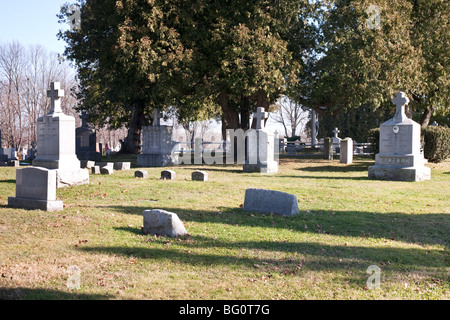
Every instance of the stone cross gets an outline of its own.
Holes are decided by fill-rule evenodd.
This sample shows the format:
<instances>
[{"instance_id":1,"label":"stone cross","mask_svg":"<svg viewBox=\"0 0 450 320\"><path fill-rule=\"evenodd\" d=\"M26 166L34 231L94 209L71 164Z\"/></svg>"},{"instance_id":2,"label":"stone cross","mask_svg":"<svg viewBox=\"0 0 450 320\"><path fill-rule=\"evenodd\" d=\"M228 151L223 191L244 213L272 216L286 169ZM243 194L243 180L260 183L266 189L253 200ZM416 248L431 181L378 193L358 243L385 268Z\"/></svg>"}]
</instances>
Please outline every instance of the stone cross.
<instances>
[{"instance_id":1,"label":"stone cross","mask_svg":"<svg viewBox=\"0 0 450 320\"><path fill-rule=\"evenodd\" d=\"M160 110L156 108L153 113L153 117L152 115L153 121L153 126L160 126L160 121L163 115L163 114Z\"/></svg>"},{"instance_id":2,"label":"stone cross","mask_svg":"<svg viewBox=\"0 0 450 320\"><path fill-rule=\"evenodd\" d=\"M268 112L265 112L265 109L261 107L259 107L258 109L257 107L257 112L253 114L253 117L256 118L257 122L256 125L256 129L264 129L265 126L264 121L264 120L268 118L269 115Z\"/></svg>"},{"instance_id":3,"label":"stone cross","mask_svg":"<svg viewBox=\"0 0 450 320\"><path fill-rule=\"evenodd\" d=\"M87 121L88 115L87 117L87 113L86 111L82 111L81 116L81 120L82 122L81 127L85 128L88 127Z\"/></svg>"},{"instance_id":4,"label":"stone cross","mask_svg":"<svg viewBox=\"0 0 450 320\"><path fill-rule=\"evenodd\" d=\"M338 133L340 133L340 129L339 131L338 128L335 128L333 131L335 139L336 138L338 138Z\"/></svg>"},{"instance_id":5,"label":"stone cross","mask_svg":"<svg viewBox=\"0 0 450 320\"><path fill-rule=\"evenodd\" d=\"M51 105L50 114L57 113L62 113L61 105L61 101L60 98L64 97L64 92L65 91L60 88L60 83L58 82L51 82L51 89L47 91L47 97L51 98Z\"/></svg>"},{"instance_id":6,"label":"stone cross","mask_svg":"<svg viewBox=\"0 0 450 320\"><path fill-rule=\"evenodd\" d=\"M395 106L396 104L396 113L393 119L394 119L395 122L403 122L406 118L405 110L405 106L409 103L409 99L404 92L399 91L396 96L392 101Z\"/></svg>"}]
</instances>

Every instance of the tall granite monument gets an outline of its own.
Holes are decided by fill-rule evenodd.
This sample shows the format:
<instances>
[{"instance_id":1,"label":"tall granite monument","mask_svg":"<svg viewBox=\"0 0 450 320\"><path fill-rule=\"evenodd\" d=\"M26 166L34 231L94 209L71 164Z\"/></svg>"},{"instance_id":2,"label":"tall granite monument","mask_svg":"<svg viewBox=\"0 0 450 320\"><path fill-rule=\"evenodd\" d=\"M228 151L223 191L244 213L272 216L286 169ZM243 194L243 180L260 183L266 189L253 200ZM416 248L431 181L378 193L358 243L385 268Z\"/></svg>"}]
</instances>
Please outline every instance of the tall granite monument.
<instances>
[{"instance_id":1,"label":"tall granite monument","mask_svg":"<svg viewBox=\"0 0 450 320\"><path fill-rule=\"evenodd\" d=\"M51 107L50 112L37 120L37 155L31 164L35 167L41 167L56 171L57 183L57 188L85 184L89 184L89 171L80 168L80 162L77 157L75 151L75 118L64 114L61 107L61 99L64 95L64 90L60 89L60 82L51 82L51 90L48 90L47 95L51 100Z\"/></svg>"},{"instance_id":2,"label":"tall granite monument","mask_svg":"<svg viewBox=\"0 0 450 320\"><path fill-rule=\"evenodd\" d=\"M384 123L380 127L380 133L379 152L376 156L374 166L369 167L368 176L373 179L400 181L418 181L429 180L431 175L431 169L425 166L427 162L420 150L421 143L420 140L420 125L407 117L405 113L405 107L409 102L408 97L402 92L398 92L396 96L392 101L396 106L396 113L394 117Z\"/></svg>"},{"instance_id":3,"label":"tall granite monument","mask_svg":"<svg viewBox=\"0 0 450 320\"><path fill-rule=\"evenodd\" d=\"M156 108L153 114L153 126L147 126L142 128L142 153L138 155L137 160L138 166L143 167L159 167L170 166L174 164L174 160L172 155L172 151L174 144L172 139L173 133L173 126L161 125L160 120L163 114Z\"/></svg>"},{"instance_id":4,"label":"tall granite monument","mask_svg":"<svg viewBox=\"0 0 450 320\"><path fill-rule=\"evenodd\" d=\"M92 128L91 128L87 122L87 113L83 110L81 117L82 123L81 127L76 129L76 155L79 160L87 160L100 162L102 159L102 154L97 151L96 131Z\"/></svg>"},{"instance_id":5,"label":"tall granite monument","mask_svg":"<svg viewBox=\"0 0 450 320\"><path fill-rule=\"evenodd\" d=\"M257 112L253 115L256 120L256 130L248 130L247 135L247 157L243 166L243 172L278 173L278 162L275 158L275 149L279 150L275 145L275 138L274 134L269 132L265 127L264 120L268 118L269 115L264 108L258 108Z\"/></svg>"}]
</instances>

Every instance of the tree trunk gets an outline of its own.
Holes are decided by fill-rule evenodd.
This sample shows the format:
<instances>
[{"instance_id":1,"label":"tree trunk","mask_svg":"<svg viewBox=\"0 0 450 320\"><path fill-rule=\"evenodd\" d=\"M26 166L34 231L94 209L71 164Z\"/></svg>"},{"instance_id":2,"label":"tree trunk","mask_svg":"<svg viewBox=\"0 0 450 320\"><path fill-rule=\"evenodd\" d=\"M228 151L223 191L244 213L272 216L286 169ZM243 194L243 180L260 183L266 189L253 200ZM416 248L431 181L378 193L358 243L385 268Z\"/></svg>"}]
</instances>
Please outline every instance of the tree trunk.
<instances>
[{"instance_id":1,"label":"tree trunk","mask_svg":"<svg viewBox=\"0 0 450 320\"><path fill-rule=\"evenodd\" d=\"M134 154L139 154L141 151L141 139L142 127L146 125L144 110L145 106L144 106L143 102L138 101L134 101L132 104L132 111L131 118L126 139L124 145L127 153Z\"/></svg>"},{"instance_id":2,"label":"tree trunk","mask_svg":"<svg viewBox=\"0 0 450 320\"><path fill-rule=\"evenodd\" d=\"M434 111L434 107L430 106L426 108L423 114L421 119L421 123L420 123L423 128L427 127L428 126L432 115Z\"/></svg>"}]
</instances>

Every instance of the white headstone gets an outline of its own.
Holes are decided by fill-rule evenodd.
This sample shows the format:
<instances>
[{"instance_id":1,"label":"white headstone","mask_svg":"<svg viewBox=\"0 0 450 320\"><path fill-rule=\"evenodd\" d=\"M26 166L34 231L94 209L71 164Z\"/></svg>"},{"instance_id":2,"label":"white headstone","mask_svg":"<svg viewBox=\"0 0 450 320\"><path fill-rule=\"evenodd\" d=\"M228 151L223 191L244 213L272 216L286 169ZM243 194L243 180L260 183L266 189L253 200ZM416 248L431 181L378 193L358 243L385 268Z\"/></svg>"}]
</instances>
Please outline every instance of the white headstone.
<instances>
[{"instance_id":1,"label":"white headstone","mask_svg":"<svg viewBox=\"0 0 450 320\"><path fill-rule=\"evenodd\" d=\"M340 141L340 163L347 164L351 164L353 161L353 140L350 138L345 138Z\"/></svg>"},{"instance_id":2,"label":"white headstone","mask_svg":"<svg viewBox=\"0 0 450 320\"><path fill-rule=\"evenodd\" d=\"M380 127L380 133L379 152L376 156L375 162L375 166L369 167L369 178L384 180L407 181L416 181L429 180L431 175L430 168L425 166L426 162L420 149L420 125L405 116L405 105L410 101L403 92L399 92L392 101L396 106L396 113L394 117L384 123Z\"/></svg>"}]
</instances>

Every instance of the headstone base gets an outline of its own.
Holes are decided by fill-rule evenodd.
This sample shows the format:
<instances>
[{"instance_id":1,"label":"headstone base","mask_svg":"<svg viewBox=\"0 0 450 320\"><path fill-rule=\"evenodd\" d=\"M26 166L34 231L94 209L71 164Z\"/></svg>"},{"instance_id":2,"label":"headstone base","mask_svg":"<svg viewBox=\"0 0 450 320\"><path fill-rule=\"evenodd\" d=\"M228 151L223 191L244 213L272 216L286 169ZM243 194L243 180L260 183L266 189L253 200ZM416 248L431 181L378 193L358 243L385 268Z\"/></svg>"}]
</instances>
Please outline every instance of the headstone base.
<instances>
[{"instance_id":1,"label":"headstone base","mask_svg":"<svg viewBox=\"0 0 450 320\"><path fill-rule=\"evenodd\" d=\"M8 197L8 206L14 208L18 208L30 210L40 210L52 212L55 211L63 211L63 201L56 201L58 200L52 201L46 200L30 199L24 198Z\"/></svg>"},{"instance_id":2,"label":"headstone base","mask_svg":"<svg viewBox=\"0 0 450 320\"><path fill-rule=\"evenodd\" d=\"M249 173L255 172L262 173L267 173L269 174L278 172L278 162L276 161L271 161L266 163L250 164L244 164L243 167L243 171Z\"/></svg>"},{"instance_id":3,"label":"headstone base","mask_svg":"<svg viewBox=\"0 0 450 320\"><path fill-rule=\"evenodd\" d=\"M143 167L158 167L171 166L174 164L173 161L171 154L168 154L157 153L153 154L139 154L137 157L137 162L138 166Z\"/></svg>"},{"instance_id":4,"label":"headstone base","mask_svg":"<svg viewBox=\"0 0 450 320\"><path fill-rule=\"evenodd\" d=\"M369 179L383 180L392 181L423 181L431 179L431 169L425 166L421 167L394 168L389 166L377 165L369 167L368 171L368 175Z\"/></svg>"}]
</instances>

